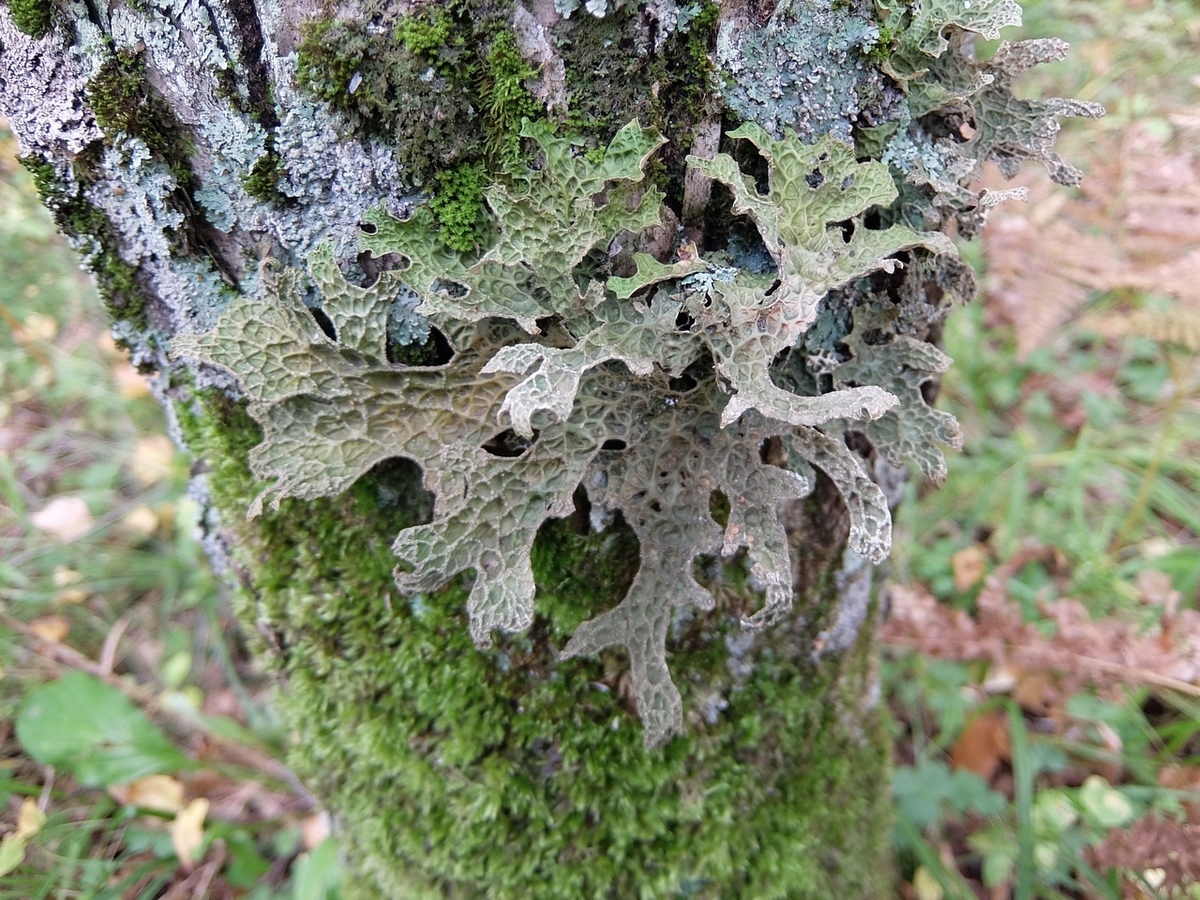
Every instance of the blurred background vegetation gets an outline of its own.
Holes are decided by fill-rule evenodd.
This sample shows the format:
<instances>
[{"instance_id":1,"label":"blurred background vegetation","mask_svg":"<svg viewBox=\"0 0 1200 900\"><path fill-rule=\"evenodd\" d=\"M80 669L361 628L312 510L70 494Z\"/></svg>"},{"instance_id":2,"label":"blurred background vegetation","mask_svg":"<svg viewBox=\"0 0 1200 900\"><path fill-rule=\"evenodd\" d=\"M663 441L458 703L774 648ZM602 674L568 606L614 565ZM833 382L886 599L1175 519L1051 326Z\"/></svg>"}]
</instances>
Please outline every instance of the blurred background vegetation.
<instances>
[{"instance_id":1,"label":"blurred background vegetation","mask_svg":"<svg viewBox=\"0 0 1200 900\"><path fill-rule=\"evenodd\" d=\"M940 404L958 417L968 439L939 490L913 481L897 523L882 676L895 721L896 836L907 898L1200 897L1200 143L1200 10L1189 0L1027 0L1025 37L1064 37L1073 45L1067 60L1027 75L1026 92L1102 101L1110 112L1101 122L1066 123L1059 150L1087 172L1081 189L1059 189L1029 166L1016 181L1030 186L1030 202L999 207L982 241L962 248L981 274L981 297L949 319L944 344L957 363L943 382ZM109 338L99 302L37 200L11 134L0 132L0 676L0 898L321 898L337 896L338 865L327 818L281 763L283 736L271 714L270 687L256 678L237 637L220 580L211 573L195 537L196 505L186 495L189 462L172 447L160 405Z\"/></svg>"}]
</instances>

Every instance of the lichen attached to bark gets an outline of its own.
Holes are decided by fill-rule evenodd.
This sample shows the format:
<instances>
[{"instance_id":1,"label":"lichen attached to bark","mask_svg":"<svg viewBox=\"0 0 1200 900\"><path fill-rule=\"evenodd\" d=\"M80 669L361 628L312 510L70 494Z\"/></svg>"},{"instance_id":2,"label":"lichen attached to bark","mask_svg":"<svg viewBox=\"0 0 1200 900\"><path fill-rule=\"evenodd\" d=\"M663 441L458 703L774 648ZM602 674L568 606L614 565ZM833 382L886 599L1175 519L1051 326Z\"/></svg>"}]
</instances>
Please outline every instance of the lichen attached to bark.
<instances>
[{"instance_id":1,"label":"lichen attached to bark","mask_svg":"<svg viewBox=\"0 0 1200 900\"><path fill-rule=\"evenodd\" d=\"M883 496L842 441L817 429L840 420L871 421L898 403L885 389L866 384L800 397L772 383L772 361L805 333L826 290L895 265L894 254L916 247L953 252L946 238L898 226L870 231L859 218L869 207L892 202L896 188L881 164L860 164L835 140L806 146L794 135L778 142L748 125L730 136L751 140L769 161L768 192L760 195L727 155L693 164L734 191L735 207L749 213L777 267L773 277L746 273L700 259L691 245L681 245L668 265L641 255L636 273L608 293L603 275L583 265L593 249L657 224L660 195L641 184L646 163L663 139L632 123L620 130L598 160L575 152L575 143L529 123L521 133L539 145L539 169L513 169L486 194L494 218L492 246L477 260L441 248L423 215L404 221L377 214L363 244L377 254L398 253L408 262L367 288L352 288L330 269L327 251L309 263L335 336L326 335L299 298L299 272L285 272L264 302L236 305L208 334L176 338L175 355L223 366L239 378L266 438L250 455L255 474L274 483L258 500L337 495L379 462L397 455L417 461L437 501L432 522L401 531L393 550L414 571L398 570L397 583L406 592L435 590L463 571L476 573L467 604L476 643L487 647L493 631L523 631L533 620L535 590L529 551L544 521L570 514L581 484L596 505L623 512L643 547L641 567L622 603L579 627L563 652L569 657L619 645L627 650L648 745L660 743L683 726L680 696L666 665L666 634L677 609L714 603L690 574L698 556L745 552L765 606L745 620L752 629L775 621L791 606L792 573L779 505L809 492L808 479L765 461L763 447L774 439L790 454L821 469L842 491L851 514L850 547L880 562L890 547L890 521ZM419 311L448 336L457 354L443 366L398 369L388 364L386 317L402 281L423 297ZM690 391L670 381L697 366L709 373ZM730 503L722 524L713 518L710 500L719 493ZM516 439L501 446L507 428Z\"/></svg>"}]
</instances>

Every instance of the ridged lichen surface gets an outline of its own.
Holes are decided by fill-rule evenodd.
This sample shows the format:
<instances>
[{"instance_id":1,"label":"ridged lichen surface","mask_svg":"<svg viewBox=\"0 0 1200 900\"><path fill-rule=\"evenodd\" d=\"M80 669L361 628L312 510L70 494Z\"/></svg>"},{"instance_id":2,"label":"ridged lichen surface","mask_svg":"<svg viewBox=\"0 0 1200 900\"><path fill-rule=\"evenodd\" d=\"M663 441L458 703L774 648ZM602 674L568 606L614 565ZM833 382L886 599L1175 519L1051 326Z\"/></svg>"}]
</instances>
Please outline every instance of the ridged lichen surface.
<instances>
[{"instance_id":1,"label":"ridged lichen surface","mask_svg":"<svg viewBox=\"0 0 1200 900\"><path fill-rule=\"evenodd\" d=\"M396 584L406 594L435 591L469 572L468 615L475 644L490 647L493 632L520 632L532 625L536 598L530 548L545 522L571 515L579 489L602 514L620 513L638 537L641 564L621 603L581 623L561 652L564 658L620 647L628 654L632 692L651 747L683 729L681 696L666 660L667 632L680 615L715 604L692 572L703 557L742 557L763 605L742 619L747 630L774 623L791 609L794 581L782 511L811 492L814 468L837 486L849 515L848 552L876 564L889 554L891 523L885 495L847 438L857 434L888 464L912 459L933 479L945 473L940 448L960 440L952 419L927 407L921 388L949 365L940 350L894 329L899 303L870 295L870 286L918 261L955 257L954 245L938 230L915 230L907 221L930 222L931 210L978 217L987 204L961 183L973 163L1038 157L1064 179L1070 172L1047 147L1058 114L1089 111L1062 103L1016 101L1008 91L1010 76L1048 54L1041 42L1004 46L983 66L963 51L971 28L988 37L1013 18L1012 3L982 3L975 8L946 3L891 13L896 53L883 68L907 93L904 131L882 147L882 158L931 122L937 111L973 121L968 141L930 140L924 146L962 174L948 198L928 170L897 171L833 133L804 140L793 128L745 123L723 138L756 172L727 152L686 158L688 168L728 193L730 217L748 222L766 265L742 267L729 248L709 253L676 235L654 254L633 252L626 276L607 264L621 238L664 227L664 195L646 179L647 165L666 139L634 121L593 151L545 122L524 121L525 158L504 164L486 193L487 214L479 253L445 247L425 206L400 219L379 208L364 216L363 250L400 261L367 288L347 284L332 264L332 247L317 247L308 264L327 329L309 312L302 271L290 269L270 281L259 301L236 304L206 333L175 338L174 357L219 366L236 376L265 435L249 457L254 474L270 483L249 510L259 514L265 499L335 497L385 459L414 460L436 500L431 519L395 536ZM404 366L389 361L388 319L402 287L421 299L414 311L446 337L452 355L438 366ZM803 343L836 290L851 319L827 352L784 365ZM802 26L775 11L775 32ZM903 195L897 182L925 190Z\"/></svg>"}]
</instances>

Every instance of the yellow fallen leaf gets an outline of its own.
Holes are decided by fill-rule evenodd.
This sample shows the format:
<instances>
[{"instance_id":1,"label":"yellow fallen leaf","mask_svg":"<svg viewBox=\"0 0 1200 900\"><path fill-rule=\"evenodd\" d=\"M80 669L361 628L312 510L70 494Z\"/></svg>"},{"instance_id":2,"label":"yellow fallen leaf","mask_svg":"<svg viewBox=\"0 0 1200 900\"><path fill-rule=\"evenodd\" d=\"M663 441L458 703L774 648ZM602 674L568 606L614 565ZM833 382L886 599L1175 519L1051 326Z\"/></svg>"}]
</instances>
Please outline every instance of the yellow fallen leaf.
<instances>
[{"instance_id":1,"label":"yellow fallen leaf","mask_svg":"<svg viewBox=\"0 0 1200 900\"><path fill-rule=\"evenodd\" d=\"M131 400L149 396L151 391L146 377L137 371L135 367L126 361L122 360L113 367L113 379L122 398Z\"/></svg>"},{"instance_id":2,"label":"yellow fallen leaf","mask_svg":"<svg viewBox=\"0 0 1200 900\"><path fill-rule=\"evenodd\" d=\"M121 519L121 526L127 531L148 537L153 535L157 530L160 524L158 514L147 505L143 504L133 509Z\"/></svg>"},{"instance_id":3,"label":"yellow fallen leaf","mask_svg":"<svg viewBox=\"0 0 1200 900\"><path fill-rule=\"evenodd\" d=\"M60 643L69 633L70 625L67 619L61 616L53 615L38 618L30 623L29 628L38 637L55 644Z\"/></svg>"},{"instance_id":4,"label":"yellow fallen leaf","mask_svg":"<svg viewBox=\"0 0 1200 900\"><path fill-rule=\"evenodd\" d=\"M155 506L154 511L158 520L158 528L161 533L166 534L170 533L175 529L178 518L178 514L175 503L169 501L165 501Z\"/></svg>"},{"instance_id":5,"label":"yellow fallen leaf","mask_svg":"<svg viewBox=\"0 0 1200 900\"><path fill-rule=\"evenodd\" d=\"M916 900L943 900L945 895L936 877L930 870L923 866L920 866L915 870L912 883Z\"/></svg>"},{"instance_id":6,"label":"yellow fallen leaf","mask_svg":"<svg viewBox=\"0 0 1200 900\"><path fill-rule=\"evenodd\" d=\"M991 666L981 684L984 691L990 695L1000 695L1009 693L1017 686L1020 672L1008 663Z\"/></svg>"},{"instance_id":7,"label":"yellow fallen leaf","mask_svg":"<svg viewBox=\"0 0 1200 900\"><path fill-rule=\"evenodd\" d=\"M25 841L19 838L14 834L9 834L0 843L0 879L10 873L23 861L25 852Z\"/></svg>"},{"instance_id":8,"label":"yellow fallen leaf","mask_svg":"<svg viewBox=\"0 0 1200 900\"><path fill-rule=\"evenodd\" d=\"M93 519L85 501L81 497L64 496L55 498L42 509L31 516L31 521L34 526L63 542L69 542L79 539L93 527Z\"/></svg>"},{"instance_id":9,"label":"yellow fallen leaf","mask_svg":"<svg viewBox=\"0 0 1200 900\"><path fill-rule=\"evenodd\" d=\"M69 588L58 592L55 596L54 603L62 605L72 605L81 603L87 599L90 595L89 591L83 588Z\"/></svg>"},{"instance_id":10,"label":"yellow fallen leaf","mask_svg":"<svg viewBox=\"0 0 1200 900\"><path fill-rule=\"evenodd\" d=\"M167 813L179 813L184 807L184 786L179 780L167 775L156 774L139 779L127 785L111 788L109 792L119 802Z\"/></svg>"},{"instance_id":11,"label":"yellow fallen leaf","mask_svg":"<svg viewBox=\"0 0 1200 900\"><path fill-rule=\"evenodd\" d=\"M18 813L17 824L15 835L19 840L26 841L37 834L45 823L46 815L39 807L36 800L28 798L23 801Z\"/></svg>"},{"instance_id":12,"label":"yellow fallen leaf","mask_svg":"<svg viewBox=\"0 0 1200 900\"><path fill-rule=\"evenodd\" d=\"M23 330L28 338L47 343L53 341L58 332L58 323L56 319L49 315L37 312L31 312L23 319Z\"/></svg>"},{"instance_id":13,"label":"yellow fallen leaf","mask_svg":"<svg viewBox=\"0 0 1200 900\"><path fill-rule=\"evenodd\" d=\"M1166 871L1162 868L1150 868L1142 872L1142 876L1149 887L1153 890L1158 890L1165 883L1166 877Z\"/></svg>"},{"instance_id":14,"label":"yellow fallen leaf","mask_svg":"<svg viewBox=\"0 0 1200 900\"><path fill-rule=\"evenodd\" d=\"M53 571L52 578L55 587L62 588L70 587L79 583L82 579L82 575L77 571L61 565L55 567Z\"/></svg>"},{"instance_id":15,"label":"yellow fallen leaf","mask_svg":"<svg viewBox=\"0 0 1200 900\"><path fill-rule=\"evenodd\" d=\"M195 856L203 843L203 824L210 806L209 801L204 798L197 798L191 802L176 815L169 828L172 844L181 863L186 868L190 868L195 861Z\"/></svg>"},{"instance_id":16,"label":"yellow fallen leaf","mask_svg":"<svg viewBox=\"0 0 1200 900\"><path fill-rule=\"evenodd\" d=\"M164 435L150 435L139 439L127 464L130 472L142 487L151 485L166 478L170 473L177 449L170 438Z\"/></svg>"}]
</instances>

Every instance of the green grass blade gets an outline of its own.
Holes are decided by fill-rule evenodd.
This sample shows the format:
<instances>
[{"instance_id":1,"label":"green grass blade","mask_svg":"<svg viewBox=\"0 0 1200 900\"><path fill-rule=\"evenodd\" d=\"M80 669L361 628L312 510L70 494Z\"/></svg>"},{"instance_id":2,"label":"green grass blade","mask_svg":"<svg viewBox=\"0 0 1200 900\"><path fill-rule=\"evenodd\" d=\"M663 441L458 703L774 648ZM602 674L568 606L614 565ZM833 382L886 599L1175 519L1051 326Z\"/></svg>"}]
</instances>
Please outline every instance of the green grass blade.
<instances>
[{"instance_id":1,"label":"green grass blade","mask_svg":"<svg viewBox=\"0 0 1200 900\"><path fill-rule=\"evenodd\" d=\"M1015 900L1033 900L1033 889L1035 870L1032 816L1034 773L1028 738L1022 712L1016 703L1010 702L1008 706L1013 760L1014 800L1016 810L1017 864L1016 868L1017 882L1014 896Z\"/></svg>"}]
</instances>

